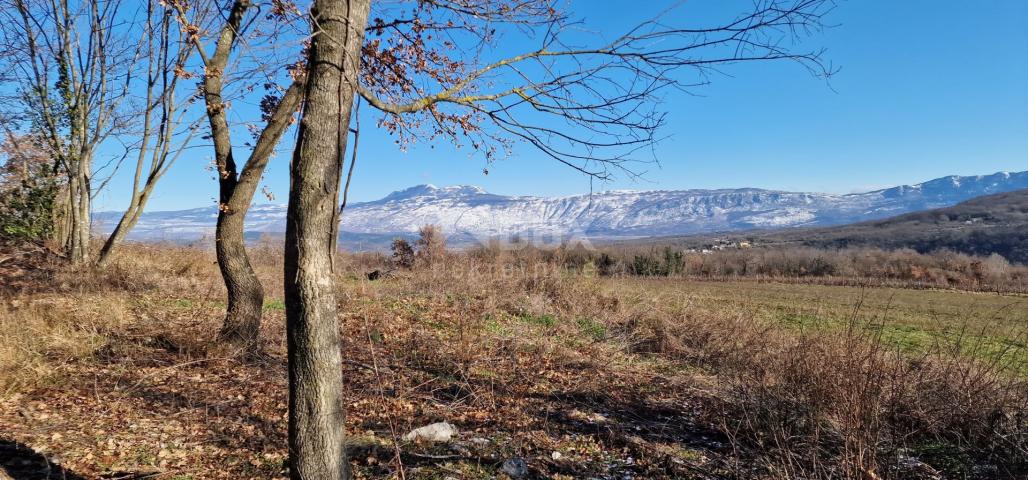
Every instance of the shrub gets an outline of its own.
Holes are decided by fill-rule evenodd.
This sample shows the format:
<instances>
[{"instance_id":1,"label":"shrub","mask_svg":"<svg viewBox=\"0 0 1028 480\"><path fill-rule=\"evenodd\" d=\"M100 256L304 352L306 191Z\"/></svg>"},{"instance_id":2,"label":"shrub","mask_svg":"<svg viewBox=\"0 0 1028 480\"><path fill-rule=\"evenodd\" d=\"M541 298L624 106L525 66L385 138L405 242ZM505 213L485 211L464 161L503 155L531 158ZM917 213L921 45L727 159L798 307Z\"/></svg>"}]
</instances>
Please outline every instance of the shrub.
<instances>
[{"instance_id":1,"label":"shrub","mask_svg":"<svg viewBox=\"0 0 1028 480\"><path fill-rule=\"evenodd\" d=\"M393 240L391 247L393 264L398 267L407 269L412 268L415 262L415 253L413 248L407 240L401 238L397 238Z\"/></svg>"},{"instance_id":2,"label":"shrub","mask_svg":"<svg viewBox=\"0 0 1028 480\"><path fill-rule=\"evenodd\" d=\"M20 138L8 137L0 146L0 242L14 243L40 241L50 238L54 230L54 212L58 191L58 186L51 167L49 157L28 138Z\"/></svg>"},{"instance_id":3,"label":"shrub","mask_svg":"<svg viewBox=\"0 0 1028 480\"><path fill-rule=\"evenodd\" d=\"M872 248L822 249L808 247L775 247L735 248L698 252L667 246L658 248L641 246L607 247L600 251L577 252L573 255L563 254L561 248L551 252L543 251L536 254L554 259L570 269L580 269L585 258L590 258L602 276L620 273L643 276L742 277L790 279L801 279L805 282L840 284L893 284L900 286L1022 292L1028 284L1028 267L1012 264L996 252L987 257L977 257L946 250L929 253L919 253L911 249L884 250Z\"/></svg>"},{"instance_id":4,"label":"shrub","mask_svg":"<svg viewBox=\"0 0 1028 480\"><path fill-rule=\"evenodd\" d=\"M434 225L424 225L419 230L419 237L416 242L417 249L416 258L428 265L432 265L445 257L446 253L445 239L440 228Z\"/></svg>"}]
</instances>

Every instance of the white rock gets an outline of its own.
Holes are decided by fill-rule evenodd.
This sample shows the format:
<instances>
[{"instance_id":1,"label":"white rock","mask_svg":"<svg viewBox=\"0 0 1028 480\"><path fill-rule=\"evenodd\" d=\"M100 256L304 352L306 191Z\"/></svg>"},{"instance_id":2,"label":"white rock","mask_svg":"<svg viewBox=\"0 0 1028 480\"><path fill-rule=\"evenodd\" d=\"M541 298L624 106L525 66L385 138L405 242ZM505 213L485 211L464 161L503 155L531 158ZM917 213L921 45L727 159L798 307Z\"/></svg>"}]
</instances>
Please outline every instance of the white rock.
<instances>
[{"instance_id":1,"label":"white rock","mask_svg":"<svg viewBox=\"0 0 1028 480\"><path fill-rule=\"evenodd\" d=\"M403 438L407 441L447 442L457 435L457 430L455 426L446 422L438 422L415 429L406 434Z\"/></svg>"}]
</instances>

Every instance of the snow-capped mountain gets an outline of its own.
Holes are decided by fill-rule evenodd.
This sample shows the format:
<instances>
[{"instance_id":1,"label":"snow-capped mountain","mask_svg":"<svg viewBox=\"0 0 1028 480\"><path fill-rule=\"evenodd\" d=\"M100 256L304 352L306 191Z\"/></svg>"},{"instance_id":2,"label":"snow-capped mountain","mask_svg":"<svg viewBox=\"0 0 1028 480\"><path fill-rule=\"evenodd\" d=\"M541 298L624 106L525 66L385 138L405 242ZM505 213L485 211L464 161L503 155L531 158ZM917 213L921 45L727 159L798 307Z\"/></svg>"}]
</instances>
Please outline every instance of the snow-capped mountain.
<instances>
[{"instance_id":1,"label":"snow-capped mountain","mask_svg":"<svg viewBox=\"0 0 1028 480\"><path fill-rule=\"evenodd\" d=\"M392 193L379 200L352 204L344 211L342 230L353 238L408 236L427 223L437 225L456 241L517 235L542 240L573 236L599 238L623 238L822 225L834 225L888 217L908 212L949 206L978 196L1028 188L1028 171L1015 173L1002 172L983 176L949 176L914 185L906 185L863 193L835 194L775 191L750 188L714 190L642 191L614 191L562 197L506 196L491 194L476 186L453 186L441 188L430 185L421 185ZM213 207L189 210L145 213L130 236L135 239L185 241L195 240L213 233L217 210ZM252 207L247 218L247 230L251 235L284 233L286 209L284 205L265 204ZM109 229L118 220L118 212L96 214L98 226Z\"/></svg>"}]
</instances>

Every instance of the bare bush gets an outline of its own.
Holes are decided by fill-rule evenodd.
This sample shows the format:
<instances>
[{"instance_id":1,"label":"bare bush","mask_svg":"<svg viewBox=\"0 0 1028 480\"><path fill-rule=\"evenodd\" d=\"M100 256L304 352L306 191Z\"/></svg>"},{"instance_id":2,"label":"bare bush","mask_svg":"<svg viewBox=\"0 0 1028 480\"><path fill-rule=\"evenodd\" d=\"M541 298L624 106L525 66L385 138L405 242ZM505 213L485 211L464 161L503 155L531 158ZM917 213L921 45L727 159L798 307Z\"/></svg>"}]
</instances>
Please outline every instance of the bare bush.
<instances>
[{"instance_id":1,"label":"bare bush","mask_svg":"<svg viewBox=\"0 0 1028 480\"><path fill-rule=\"evenodd\" d=\"M419 236L416 242L417 251L416 255L417 259L425 264L430 266L442 260L447 255L446 246L446 240L440 227L433 225L426 225L419 228Z\"/></svg>"}]
</instances>

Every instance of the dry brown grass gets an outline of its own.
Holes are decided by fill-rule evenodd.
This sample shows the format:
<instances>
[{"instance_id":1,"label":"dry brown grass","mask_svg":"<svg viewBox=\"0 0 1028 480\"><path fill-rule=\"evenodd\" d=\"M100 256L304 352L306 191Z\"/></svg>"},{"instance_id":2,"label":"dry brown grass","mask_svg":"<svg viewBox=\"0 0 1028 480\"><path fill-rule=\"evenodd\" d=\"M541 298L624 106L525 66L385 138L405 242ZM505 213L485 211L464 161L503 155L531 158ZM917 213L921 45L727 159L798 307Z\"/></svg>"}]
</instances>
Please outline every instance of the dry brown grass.
<instances>
[{"instance_id":1,"label":"dry brown grass","mask_svg":"<svg viewBox=\"0 0 1028 480\"><path fill-rule=\"evenodd\" d=\"M553 320L567 327L569 319L587 319L603 328L606 348L645 356L655 354L683 368L700 368L717 378L717 387L709 399L704 419L719 428L738 449L761 453L756 464L772 477L817 478L905 478L934 469L915 459L926 458L950 476L990 478L1023 468L1028 446L1028 397L1023 372L1007 369L1001 358L980 362L960 353L977 349L974 345L943 344L913 354L899 350L882 339L882 329L868 328L858 316L861 306L853 304L853 317L843 330L798 332L731 312L704 311L699 313L662 304L662 298L616 287L618 282L583 278L559 268L565 260L507 252L506 257L469 259L463 257L447 263L448 269L413 272L408 285L416 291L447 295L462 294L483 300L478 315L553 316L566 321ZM752 459L742 455L736 460L752 465Z\"/></svg>"},{"instance_id":2,"label":"dry brown grass","mask_svg":"<svg viewBox=\"0 0 1028 480\"><path fill-rule=\"evenodd\" d=\"M1025 473L1027 391L1025 379L943 347L917 354L895 350L858 323L832 331L798 331L726 308L721 310L671 303L654 289L631 287L617 279L590 277L565 268L566 260L526 250L446 254L412 270L393 269L384 255L341 256L337 270L351 434L367 440L354 460L360 477L492 478L503 459L520 455L541 477L736 478L1015 478ZM269 242L253 250L253 261L268 291L264 332L266 359L256 364L213 342L223 306L222 287L210 252L165 246L132 246L110 271L51 272L48 281L4 295L0 312L1 436L63 458L65 466L87 479L114 472L156 472L167 478L265 478L283 475L285 423L284 324L277 247ZM444 419L464 432L456 447L408 445L397 438L411 428ZM383 280L368 281L364 275L374 269L391 272Z\"/></svg>"},{"instance_id":3,"label":"dry brown grass","mask_svg":"<svg viewBox=\"0 0 1028 480\"><path fill-rule=\"evenodd\" d=\"M75 295L71 296L49 296L13 301L7 305L0 306L0 391L7 394L52 381L66 369L68 363L87 358L98 348L105 344L108 335L123 328L128 317L124 300L99 298L95 295Z\"/></svg>"}]
</instances>

